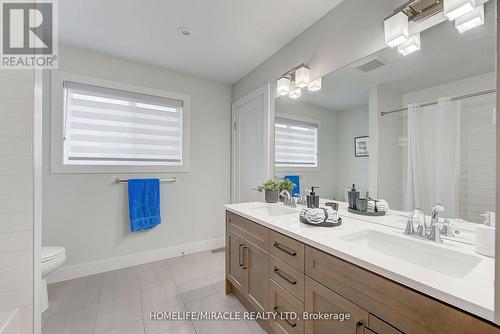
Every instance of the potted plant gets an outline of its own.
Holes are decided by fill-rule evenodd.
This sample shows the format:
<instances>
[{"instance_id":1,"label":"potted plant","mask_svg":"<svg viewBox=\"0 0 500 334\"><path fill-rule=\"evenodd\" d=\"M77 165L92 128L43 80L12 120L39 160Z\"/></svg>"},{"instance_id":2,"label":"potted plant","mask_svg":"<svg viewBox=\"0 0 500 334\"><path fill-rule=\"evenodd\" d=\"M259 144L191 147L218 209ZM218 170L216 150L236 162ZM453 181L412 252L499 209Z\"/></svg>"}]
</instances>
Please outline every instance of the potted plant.
<instances>
[{"instance_id":1,"label":"potted plant","mask_svg":"<svg viewBox=\"0 0 500 334\"><path fill-rule=\"evenodd\" d=\"M296 184L294 184L291 180L287 179L282 179L284 180L279 181L279 192L284 191L282 190L287 190L290 194L291 196L292 190L296 188Z\"/></svg>"},{"instance_id":2,"label":"potted plant","mask_svg":"<svg viewBox=\"0 0 500 334\"><path fill-rule=\"evenodd\" d=\"M265 201L269 203L276 203L278 202L279 194L279 181L277 180L268 180L260 186L259 185L259 190L264 190L265 194Z\"/></svg>"}]
</instances>

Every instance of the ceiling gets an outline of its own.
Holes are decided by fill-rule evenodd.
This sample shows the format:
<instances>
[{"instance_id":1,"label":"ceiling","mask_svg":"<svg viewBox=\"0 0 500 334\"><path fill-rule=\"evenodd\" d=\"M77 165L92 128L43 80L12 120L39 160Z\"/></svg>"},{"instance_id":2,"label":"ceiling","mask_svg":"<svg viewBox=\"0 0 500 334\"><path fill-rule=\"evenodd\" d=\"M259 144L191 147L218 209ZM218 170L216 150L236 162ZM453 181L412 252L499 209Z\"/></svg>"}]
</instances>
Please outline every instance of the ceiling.
<instances>
[{"instance_id":1,"label":"ceiling","mask_svg":"<svg viewBox=\"0 0 500 334\"><path fill-rule=\"evenodd\" d=\"M453 22L445 22L421 33L421 50L405 57L399 54L396 49L386 48L328 75L323 78L323 89L319 92L314 93L306 92L299 100L303 102L338 111L346 110L367 105L369 87L378 84L384 84L402 94L485 73L495 71L496 41L496 30L495 7L489 2L485 8L485 25L461 34L455 29ZM364 73L356 67L375 59L382 61L386 65Z\"/></svg>"},{"instance_id":2,"label":"ceiling","mask_svg":"<svg viewBox=\"0 0 500 334\"><path fill-rule=\"evenodd\" d=\"M344 0L314 0L314 5L304 0L168 0L65 0L59 2L60 21L60 36L62 44L93 50L131 60L160 66L180 72L207 78L228 84L232 84L248 73L341 2ZM181 36L176 30L180 27L188 27L192 34L188 37Z\"/></svg>"}]
</instances>

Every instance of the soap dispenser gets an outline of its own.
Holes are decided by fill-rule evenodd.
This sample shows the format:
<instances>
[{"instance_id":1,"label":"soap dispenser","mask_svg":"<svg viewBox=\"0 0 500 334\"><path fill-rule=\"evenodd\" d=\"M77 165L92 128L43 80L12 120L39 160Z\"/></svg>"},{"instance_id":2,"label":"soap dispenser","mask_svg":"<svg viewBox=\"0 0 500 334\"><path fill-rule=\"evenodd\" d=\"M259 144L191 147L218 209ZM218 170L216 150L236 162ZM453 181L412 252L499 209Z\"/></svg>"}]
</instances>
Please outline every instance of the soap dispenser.
<instances>
[{"instance_id":1,"label":"soap dispenser","mask_svg":"<svg viewBox=\"0 0 500 334\"><path fill-rule=\"evenodd\" d=\"M307 195L307 207L310 208L319 208L319 195L316 195L315 191L314 190L320 187L312 186L311 189L311 191L309 195Z\"/></svg>"},{"instance_id":2,"label":"soap dispenser","mask_svg":"<svg viewBox=\"0 0 500 334\"><path fill-rule=\"evenodd\" d=\"M352 184L352 188L351 190L347 192L348 196L348 200L349 208L355 210L357 210L357 202L359 198L359 191L356 190L355 185L356 184Z\"/></svg>"},{"instance_id":3,"label":"soap dispenser","mask_svg":"<svg viewBox=\"0 0 500 334\"><path fill-rule=\"evenodd\" d=\"M490 257L495 257L495 225L496 225L494 212L487 212L480 215L484 217L484 224L476 226L476 230L475 251L480 254Z\"/></svg>"}]
</instances>

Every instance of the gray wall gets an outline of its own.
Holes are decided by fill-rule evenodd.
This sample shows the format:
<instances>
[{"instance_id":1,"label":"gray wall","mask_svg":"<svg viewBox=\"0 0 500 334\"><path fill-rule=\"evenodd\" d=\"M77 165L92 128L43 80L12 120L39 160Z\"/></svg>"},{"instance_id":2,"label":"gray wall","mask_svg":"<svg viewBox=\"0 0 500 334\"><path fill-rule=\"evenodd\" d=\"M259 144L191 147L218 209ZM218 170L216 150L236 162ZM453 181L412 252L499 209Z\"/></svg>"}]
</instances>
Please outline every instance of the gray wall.
<instances>
[{"instance_id":1,"label":"gray wall","mask_svg":"<svg viewBox=\"0 0 500 334\"><path fill-rule=\"evenodd\" d=\"M344 190L351 187L353 183L360 189L368 189L369 157L355 157L354 152L354 138L368 135L368 125L369 121L368 106L356 108L339 112L338 115L339 124L338 129L338 153L336 158L338 160L336 197L340 200L344 200Z\"/></svg>"},{"instance_id":2,"label":"gray wall","mask_svg":"<svg viewBox=\"0 0 500 334\"><path fill-rule=\"evenodd\" d=\"M191 169L189 173L149 174L53 174L49 172L50 156L50 136L50 81L47 75L44 79L44 192L43 245L66 246L67 260L65 266L69 266L176 246L178 253L184 250L182 245L200 242L206 245L223 246L225 222L223 205L230 201L230 87L211 81L181 74L157 67L140 64L100 54L62 46L60 53L60 70L77 74L190 95L191 99ZM113 184L114 178L151 177L165 178L170 176L177 176L178 183L161 185L161 202L162 224L149 231L132 234L129 230L126 185Z\"/></svg>"},{"instance_id":3,"label":"gray wall","mask_svg":"<svg viewBox=\"0 0 500 334\"><path fill-rule=\"evenodd\" d=\"M359 59L369 55L385 47L384 41L383 20L403 1L389 0L350 0L344 1L256 68L233 86L232 95L234 101L261 86L267 82L271 82L271 88L272 96L275 96L275 80L283 73L301 63L308 63L311 67L311 78L316 78L327 74Z\"/></svg>"},{"instance_id":4,"label":"gray wall","mask_svg":"<svg viewBox=\"0 0 500 334\"><path fill-rule=\"evenodd\" d=\"M338 147L337 142L338 116L336 111L331 110L315 106L285 97L276 98L276 114L285 114L307 118L320 122L319 137L319 170L311 171L280 171L276 173L277 176L290 175L301 175L301 191L308 189L312 186L319 186L318 194L325 198L333 198L336 190L337 172L337 157Z\"/></svg>"}]
</instances>

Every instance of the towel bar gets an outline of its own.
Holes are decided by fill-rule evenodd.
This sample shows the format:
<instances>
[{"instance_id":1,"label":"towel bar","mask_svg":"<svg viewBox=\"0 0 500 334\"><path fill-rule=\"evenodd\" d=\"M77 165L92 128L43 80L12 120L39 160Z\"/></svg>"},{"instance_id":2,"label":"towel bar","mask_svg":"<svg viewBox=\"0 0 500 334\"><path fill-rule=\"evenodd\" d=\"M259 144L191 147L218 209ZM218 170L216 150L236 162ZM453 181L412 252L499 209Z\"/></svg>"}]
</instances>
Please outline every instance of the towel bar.
<instances>
[{"instance_id":1,"label":"towel bar","mask_svg":"<svg viewBox=\"0 0 500 334\"><path fill-rule=\"evenodd\" d=\"M173 183L177 181L176 177L171 177L173 178L164 179L160 179L160 183L161 182ZM114 182L117 183L127 183L128 181L128 179L124 179L116 178Z\"/></svg>"}]
</instances>

